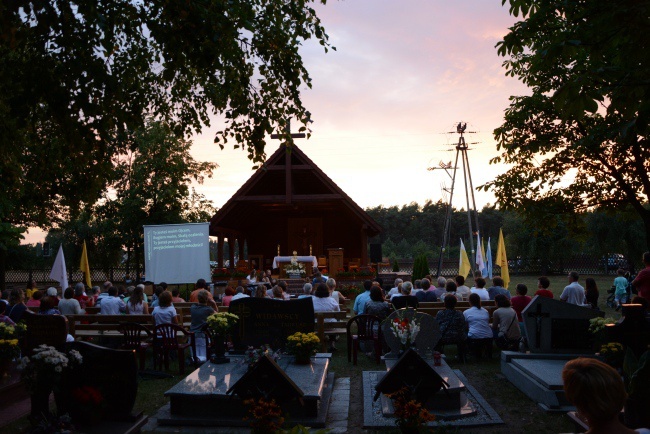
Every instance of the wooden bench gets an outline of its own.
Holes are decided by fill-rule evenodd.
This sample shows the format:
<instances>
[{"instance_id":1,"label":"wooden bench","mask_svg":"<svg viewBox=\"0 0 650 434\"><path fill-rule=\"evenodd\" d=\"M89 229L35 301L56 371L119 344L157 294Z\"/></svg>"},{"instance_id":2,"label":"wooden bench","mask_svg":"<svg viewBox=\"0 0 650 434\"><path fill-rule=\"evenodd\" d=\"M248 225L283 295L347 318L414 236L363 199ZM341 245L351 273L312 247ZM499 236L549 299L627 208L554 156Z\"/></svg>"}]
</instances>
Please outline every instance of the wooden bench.
<instances>
[{"instance_id":1,"label":"wooden bench","mask_svg":"<svg viewBox=\"0 0 650 434\"><path fill-rule=\"evenodd\" d=\"M80 315L67 315L69 326L69 333L74 337L87 336L101 336L107 334L113 334L118 335L120 323L125 322L129 322L138 323L153 331L153 315L106 315L96 314L94 315L82 314Z\"/></svg>"},{"instance_id":2,"label":"wooden bench","mask_svg":"<svg viewBox=\"0 0 650 434\"><path fill-rule=\"evenodd\" d=\"M343 311L338 312L315 312L316 323L315 326L315 330L321 342L321 352L327 352L327 345L328 341L327 336L334 335L346 334L347 318L347 312ZM337 321L325 321L325 319L334 319Z\"/></svg>"}]
</instances>

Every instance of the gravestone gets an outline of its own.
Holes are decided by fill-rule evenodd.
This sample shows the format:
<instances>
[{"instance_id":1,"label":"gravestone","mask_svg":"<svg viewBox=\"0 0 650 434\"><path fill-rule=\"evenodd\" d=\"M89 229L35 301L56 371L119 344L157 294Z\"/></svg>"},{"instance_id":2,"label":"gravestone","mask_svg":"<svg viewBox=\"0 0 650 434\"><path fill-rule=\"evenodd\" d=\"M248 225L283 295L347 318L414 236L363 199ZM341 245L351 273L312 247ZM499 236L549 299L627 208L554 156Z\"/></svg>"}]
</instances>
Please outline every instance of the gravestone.
<instances>
[{"instance_id":1,"label":"gravestone","mask_svg":"<svg viewBox=\"0 0 650 434\"><path fill-rule=\"evenodd\" d=\"M103 411L105 420L126 421L133 421L136 417L132 413L137 393L137 365L134 351L110 349L85 342L75 341L66 345L67 349L73 349L79 351L83 358L82 364L78 366L65 378L60 391L61 395L57 400L57 407L61 404L69 408L58 409L60 414L62 410L70 413L74 421L76 413L81 410L83 406L77 402L79 395L74 391L84 388L91 388L100 393L103 399Z\"/></svg>"},{"instance_id":2,"label":"gravestone","mask_svg":"<svg viewBox=\"0 0 650 434\"><path fill-rule=\"evenodd\" d=\"M385 356L387 358L396 358L400 352L401 348L401 342L394 334L390 324L394 318L402 317L407 318L411 321L415 320L420 326L420 330L415 339L414 349L420 356L425 357L433 354L434 349L441 337L438 323L433 316L419 312L413 309L403 309L394 312L389 315L386 320L381 323L381 329L386 342L390 350Z\"/></svg>"},{"instance_id":3,"label":"gravestone","mask_svg":"<svg viewBox=\"0 0 650 434\"><path fill-rule=\"evenodd\" d=\"M235 351L244 351L248 346L259 347L265 344L269 345L274 349L283 349L288 336L296 332L301 332L305 333L314 332L314 312L312 298L306 298L287 301L247 297L231 301L228 312L236 315L240 318L232 333L232 338Z\"/></svg>"},{"instance_id":4,"label":"gravestone","mask_svg":"<svg viewBox=\"0 0 650 434\"><path fill-rule=\"evenodd\" d=\"M409 348L399 359L395 365L388 371L375 387L376 393L373 400L376 400L382 394L386 395L395 393L405 387L413 392L418 402L425 403L438 392L441 388L450 386L413 348Z\"/></svg>"},{"instance_id":5,"label":"gravestone","mask_svg":"<svg viewBox=\"0 0 650 434\"><path fill-rule=\"evenodd\" d=\"M291 379L282 369L278 364L267 355L265 355L258 360L253 367L248 369L246 373L229 388L226 393L229 394L234 393L242 400L244 400L252 398L256 400L262 398L267 399L274 399L278 402L283 402L303 397L304 393Z\"/></svg>"},{"instance_id":6,"label":"gravestone","mask_svg":"<svg viewBox=\"0 0 650 434\"><path fill-rule=\"evenodd\" d=\"M645 315L645 310L643 306L639 304L624 304L622 308L622 317L616 324L606 327L608 335L608 341L619 342L632 350L637 358L640 358L643 353L648 350L650 343L650 321Z\"/></svg>"},{"instance_id":7,"label":"gravestone","mask_svg":"<svg viewBox=\"0 0 650 434\"><path fill-rule=\"evenodd\" d=\"M576 354L591 352L593 344L593 335L589 331L590 319L604 316L604 312L545 297L535 296L529 304L522 312L522 316L524 323L524 330L528 343L529 350L533 353L547 353Z\"/></svg>"},{"instance_id":8,"label":"gravestone","mask_svg":"<svg viewBox=\"0 0 650 434\"><path fill-rule=\"evenodd\" d=\"M165 393L170 401L168 409L162 409L157 418L159 425L202 426L248 426L250 421L243 419L247 416L248 406L243 404L243 398L259 397L274 398L285 414L290 415L290 422L316 428L324 427L329 409L331 394L334 382L334 374L329 372L330 354L318 353L311 361L309 365L294 364L294 357L284 356L276 361L262 359L251 371L243 356L233 355L230 363L224 364L205 363Z\"/></svg>"},{"instance_id":9,"label":"gravestone","mask_svg":"<svg viewBox=\"0 0 650 434\"><path fill-rule=\"evenodd\" d=\"M29 311L24 311L23 318L27 327L22 348L23 355L31 356L34 348L44 344L45 345L52 346L60 350L65 345L68 329L67 318L62 315L41 315L33 313Z\"/></svg>"}]
</instances>

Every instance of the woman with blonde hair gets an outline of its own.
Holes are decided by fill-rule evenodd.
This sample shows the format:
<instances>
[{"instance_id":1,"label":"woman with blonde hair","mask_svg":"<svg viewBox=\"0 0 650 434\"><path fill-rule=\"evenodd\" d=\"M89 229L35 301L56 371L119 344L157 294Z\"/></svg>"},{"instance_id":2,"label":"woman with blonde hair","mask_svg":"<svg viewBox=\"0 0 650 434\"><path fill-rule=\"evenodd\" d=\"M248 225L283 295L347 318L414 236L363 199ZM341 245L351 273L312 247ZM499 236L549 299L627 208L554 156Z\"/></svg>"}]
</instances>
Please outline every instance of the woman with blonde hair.
<instances>
[{"instance_id":1,"label":"woman with blonde hair","mask_svg":"<svg viewBox=\"0 0 650 434\"><path fill-rule=\"evenodd\" d=\"M644 428L633 430L626 427L619 421L619 415L628 397L621 377L614 368L598 360L590 358L578 358L568 362L563 369L562 376L566 398L577 408L579 414L589 426L588 434L648 434L650 430Z\"/></svg>"}]
</instances>

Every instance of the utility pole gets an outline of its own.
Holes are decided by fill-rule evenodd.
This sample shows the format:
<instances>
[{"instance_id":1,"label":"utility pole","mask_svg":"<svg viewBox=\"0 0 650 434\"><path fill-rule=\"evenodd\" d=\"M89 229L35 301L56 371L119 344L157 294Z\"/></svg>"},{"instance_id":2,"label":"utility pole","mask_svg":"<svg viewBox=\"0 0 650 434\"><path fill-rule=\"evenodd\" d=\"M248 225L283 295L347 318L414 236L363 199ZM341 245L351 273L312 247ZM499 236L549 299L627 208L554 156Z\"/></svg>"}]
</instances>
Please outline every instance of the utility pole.
<instances>
[{"instance_id":1,"label":"utility pole","mask_svg":"<svg viewBox=\"0 0 650 434\"><path fill-rule=\"evenodd\" d=\"M443 237L438 263L437 276L439 276L441 272L444 253L449 240L454 192L455 187L459 156L460 156L463 170L463 176L467 208L468 224L468 232L471 252L469 256L472 270L476 269L475 258L475 253L473 237L474 233L472 222L472 210L473 208L475 219L475 226L477 233L479 229L478 216L476 208L474 192L468 156L467 152L469 148L464 137L464 133L474 133L466 130L468 124L459 122L456 128L456 133L460 135L456 147L455 145L456 153L455 162L453 167L450 162L447 164L440 162L438 167L431 167L427 169L430 171L443 169L452 180L449 200L447 208ZM470 207L470 195L471 197L471 203L472 207Z\"/></svg>"}]
</instances>

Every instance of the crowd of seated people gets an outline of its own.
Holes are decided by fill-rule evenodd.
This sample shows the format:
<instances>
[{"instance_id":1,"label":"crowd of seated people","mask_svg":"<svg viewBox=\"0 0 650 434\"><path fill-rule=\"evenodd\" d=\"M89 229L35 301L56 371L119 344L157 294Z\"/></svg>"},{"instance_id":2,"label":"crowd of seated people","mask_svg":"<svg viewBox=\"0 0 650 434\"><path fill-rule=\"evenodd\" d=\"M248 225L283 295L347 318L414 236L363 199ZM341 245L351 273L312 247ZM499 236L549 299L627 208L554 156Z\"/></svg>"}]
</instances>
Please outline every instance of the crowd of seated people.
<instances>
[{"instance_id":1,"label":"crowd of seated people","mask_svg":"<svg viewBox=\"0 0 650 434\"><path fill-rule=\"evenodd\" d=\"M372 314L384 319L397 308L432 308L421 303L444 302L444 307L436 306L434 312L442 335L439 346L462 342L477 350L472 352L477 357L482 355L481 349L504 336L509 343L508 349L518 349L523 330L522 311L533 301L525 284L517 284L512 295L499 275L493 277L489 289L485 278L475 275L473 288L468 288L462 275L451 278L427 276L414 282L396 279L392 288L385 291L379 281L364 281L364 291L356 296L352 309L354 314ZM4 294L0 322L19 322L26 310L31 309L41 314L83 314L87 308L96 307L102 315L152 315L155 324L177 322L178 313L173 304L187 301L176 286L168 289L164 282L154 285L153 294L147 297L144 284L124 288L106 281L102 287L87 288L82 282L62 291L56 288L40 289L31 281L25 291L15 288ZM338 311L347 300L339 290L336 280L322 275L315 277L316 284L305 282L301 294L289 294L286 281L273 279L269 272L260 272L256 283L225 288L225 293L219 300L221 306L228 307L233 300L250 297L287 301L294 297L300 298L311 297L315 312ZM196 304L189 308L191 315L191 330L198 333L208 315L218 310L217 304L204 279L199 279L191 293L185 295L188 301ZM548 278L543 276L538 279L537 289L534 295L553 297ZM592 306L597 308L597 289L590 278L583 296ZM570 273L570 288L577 288L577 273ZM496 309L490 306L487 311L481 304L489 300L496 301ZM644 304L647 310L647 299L637 297L633 302ZM575 294L571 293L562 299L570 303ZM332 340L330 349L334 349L336 343ZM31 297L24 297L28 291Z\"/></svg>"}]
</instances>

